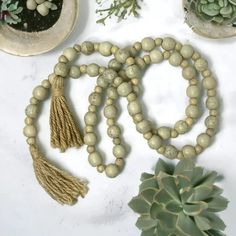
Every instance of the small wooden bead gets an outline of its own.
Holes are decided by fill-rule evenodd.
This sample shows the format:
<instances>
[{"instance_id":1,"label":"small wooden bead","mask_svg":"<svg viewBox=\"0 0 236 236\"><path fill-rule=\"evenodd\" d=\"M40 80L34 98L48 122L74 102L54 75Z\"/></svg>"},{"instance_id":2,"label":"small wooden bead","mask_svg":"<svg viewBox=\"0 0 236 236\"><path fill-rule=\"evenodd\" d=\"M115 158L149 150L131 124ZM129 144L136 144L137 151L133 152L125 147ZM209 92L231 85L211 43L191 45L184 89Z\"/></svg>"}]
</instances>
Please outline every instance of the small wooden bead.
<instances>
[{"instance_id":1,"label":"small wooden bead","mask_svg":"<svg viewBox=\"0 0 236 236\"><path fill-rule=\"evenodd\" d=\"M213 137L216 133L216 129L209 129L209 127L206 131L207 135L210 135L208 136Z\"/></svg>"},{"instance_id":2,"label":"small wooden bead","mask_svg":"<svg viewBox=\"0 0 236 236\"><path fill-rule=\"evenodd\" d=\"M99 86L96 86L94 91L100 94L103 92L103 88Z\"/></svg>"},{"instance_id":3,"label":"small wooden bead","mask_svg":"<svg viewBox=\"0 0 236 236\"><path fill-rule=\"evenodd\" d=\"M44 88L49 89L51 86L50 82L48 81L50 80L43 80L41 83L41 84Z\"/></svg>"},{"instance_id":4,"label":"small wooden bead","mask_svg":"<svg viewBox=\"0 0 236 236\"><path fill-rule=\"evenodd\" d=\"M91 112L96 112L97 108L95 105L89 105L88 110Z\"/></svg>"},{"instance_id":5,"label":"small wooden bead","mask_svg":"<svg viewBox=\"0 0 236 236\"><path fill-rule=\"evenodd\" d=\"M138 65L141 70L142 70L146 68L146 65L144 59L140 58L141 57L136 57L135 59L135 63Z\"/></svg>"},{"instance_id":6,"label":"small wooden bead","mask_svg":"<svg viewBox=\"0 0 236 236\"><path fill-rule=\"evenodd\" d=\"M79 44L75 44L74 47L74 48L78 53L81 52L81 46Z\"/></svg>"},{"instance_id":7,"label":"small wooden bead","mask_svg":"<svg viewBox=\"0 0 236 236\"><path fill-rule=\"evenodd\" d=\"M142 121L143 119L143 115L140 113L137 114L133 116L134 121L136 124Z\"/></svg>"},{"instance_id":8,"label":"small wooden bead","mask_svg":"<svg viewBox=\"0 0 236 236\"><path fill-rule=\"evenodd\" d=\"M123 81L124 80L120 77L116 77L114 80L114 85L118 87Z\"/></svg>"},{"instance_id":9,"label":"small wooden bead","mask_svg":"<svg viewBox=\"0 0 236 236\"><path fill-rule=\"evenodd\" d=\"M181 64L179 65L183 68L185 68L189 66L189 64L187 60L183 60Z\"/></svg>"},{"instance_id":10,"label":"small wooden bead","mask_svg":"<svg viewBox=\"0 0 236 236\"><path fill-rule=\"evenodd\" d=\"M176 131L180 134L184 134L189 131L189 127L187 123L185 121L181 120L177 122L174 127Z\"/></svg>"},{"instance_id":11,"label":"small wooden bead","mask_svg":"<svg viewBox=\"0 0 236 236\"><path fill-rule=\"evenodd\" d=\"M131 102L136 100L137 98L137 97L135 93L130 93L127 97L128 102Z\"/></svg>"},{"instance_id":12,"label":"small wooden bead","mask_svg":"<svg viewBox=\"0 0 236 236\"><path fill-rule=\"evenodd\" d=\"M111 178L115 178L119 173L119 167L115 164L110 164L108 165L107 165L105 169L105 174L106 172L107 177Z\"/></svg>"},{"instance_id":13,"label":"small wooden bead","mask_svg":"<svg viewBox=\"0 0 236 236\"><path fill-rule=\"evenodd\" d=\"M138 86L140 81L138 78L133 78L132 80L131 78L131 83L136 86Z\"/></svg>"},{"instance_id":14,"label":"small wooden bead","mask_svg":"<svg viewBox=\"0 0 236 236\"><path fill-rule=\"evenodd\" d=\"M190 126L192 126L194 123L194 119L189 117L187 118L186 118L185 122Z\"/></svg>"},{"instance_id":15,"label":"small wooden bead","mask_svg":"<svg viewBox=\"0 0 236 236\"><path fill-rule=\"evenodd\" d=\"M148 65L151 63L151 59L149 55L145 55L143 58L143 59L147 66Z\"/></svg>"},{"instance_id":16,"label":"small wooden bead","mask_svg":"<svg viewBox=\"0 0 236 236\"><path fill-rule=\"evenodd\" d=\"M115 125L115 119L107 119L107 124L108 126L112 126Z\"/></svg>"},{"instance_id":17,"label":"small wooden bead","mask_svg":"<svg viewBox=\"0 0 236 236\"><path fill-rule=\"evenodd\" d=\"M194 53L192 56L192 59L195 61L199 59L201 57L199 53L195 52Z\"/></svg>"},{"instance_id":18,"label":"small wooden bead","mask_svg":"<svg viewBox=\"0 0 236 236\"><path fill-rule=\"evenodd\" d=\"M24 121L25 124L28 125L32 125L34 121L32 118L28 117L26 117Z\"/></svg>"},{"instance_id":19,"label":"small wooden bead","mask_svg":"<svg viewBox=\"0 0 236 236\"><path fill-rule=\"evenodd\" d=\"M99 165L98 167L97 165L97 170L99 173L103 173L104 172L106 167L103 165Z\"/></svg>"},{"instance_id":20,"label":"small wooden bead","mask_svg":"<svg viewBox=\"0 0 236 236\"><path fill-rule=\"evenodd\" d=\"M196 105L194 106L198 105L198 100L195 98L190 98L190 101L189 101L191 105Z\"/></svg>"},{"instance_id":21,"label":"small wooden bead","mask_svg":"<svg viewBox=\"0 0 236 236\"><path fill-rule=\"evenodd\" d=\"M88 153L92 153L95 152L95 147L93 146L87 146L87 151Z\"/></svg>"},{"instance_id":22,"label":"small wooden bead","mask_svg":"<svg viewBox=\"0 0 236 236\"><path fill-rule=\"evenodd\" d=\"M114 100L110 98L108 98L105 103L106 106L113 105L114 104Z\"/></svg>"},{"instance_id":23,"label":"small wooden bead","mask_svg":"<svg viewBox=\"0 0 236 236\"><path fill-rule=\"evenodd\" d=\"M140 51L142 48L142 44L140 42L136 42L134 45L134 48L138 51Z\"/></svg>"},{"instance_id":24,"label":"small wooden bead","mask_svg":"<svg viewBox=\"0 0 236 236\"><path fill-rule=\"evenodd\" d=\"M122 170L124 168L125 162L123 158L117 158L115 162L115 163L119 168L120 169Z\"/></svg>"},{"instance_id":25,"label":"small wooden bead","mask_svg":"<svg viewBox=\"0 0 236 236\"><path fill-rule=\"evenodd\" d=\"M27 144L30 145L35 145L36 143L36 139L34 138L28 138L27 140Z\"/></svg>"},{"instance_id":26,"label":"small wooden bead","mask_svg":"<svg viewBox=\"0 0 236 236\"><path fill-rule=\"evenodd\" d=\"M204 71L203 70L202 74L204 77L208 77L211 76L211 71L208 69Z\"/></svg>"},{"instance_id":27,"label":"small wooden bead","mask_svg":"<svg viewBox=\"0 0 236 236\"><path fill-rule=\"evenodd\" d=\"M109 61L108 66L109 68L115 70L115 71L119 71L121 69L122 65L122 64L115 59L113 59Z\"/></svg>"},{"instance_id":28,"label":"small wooden bead","mask_svg":"<svg viewBox=\"0 0 236 236\"><path fill-rule=\"evenodd\" d=\"M196 153L198 154L202 153L203 149L200 145L196 145L195 148Z\"/></svg>"},{"instance_id":29,"label":"small wooden bead","mask_svg":"<svg viewBox=\"0 0 236 236\"><path fill-rule=\"evenodd\" d=\"M112 99L117 99L118 97L117 89L114 87L109 87L107 90L107 96Z\"/></svg>"},{"instance_id":30,"label":"small wooden bead","mask_svg":"<svg viewBox=\"0 0 236 236\"><path fill-rule=\"evenodd\" d=\"M181 43L177 42L175 46L175 50L180 51L181 50L183 45Z\"/></svg>"},{"instance_id":31,"label":"small wooden bead","mask_svg":"<svg viewBox=\"0 0 236 236\"><path fill-rule=\"evenodd\" d=\"M91 133L95 131L94 130L93 126L86 126L85 129L86 134L87 133Z\"/></svg>"},{"instance_id":32,"label":"small wooden bead","mask_svg":"<svg viewBox=\"0 0 236 236\"><path fill-rule=\"evenodd\" d=\"M164 59L167 60L169 59L171 55L169 51L164 51L163 54Z\"/></svg>"},{"instance_id":33,"label":"small wooden bead","mask_svg":"<svg viewBox=\"0 0 236 236\"><path fill-rule=\"evenodd\" d=\"M27 116L31 118L36 118L38 114L38 106L36 105L31 104L27 106L25 112L26 116Z\"/></svg>"},{"instance_id":34,"label":"small wooden bead","mask_svg":"<svg viewBox=\"0 0 236 236\"><path fill-rule=\"evenodd\" d=\"M129 66L135 64L135 61L133 57L129 57L128 59L127 57L126 64Z\"/></svg>"},{"instance_id":35,"label":"small wooden bead","mask_svg":"<svg viewBox=\"0 0 236 236\"><path fill-rule=\"evenodd\" d=\"M201 72L206 70L208 67L208 63L205 59L201 58L200 58L196 60L195 64L195 68L199 71Z\"/></svg>"},{"instance_id":36,"label":"small wooden bead","mask_svg":"<svg viewBox=\"0 0 236 236\"><path fill-rule=\"evenodd\" d=\"M178 137L178 132L174 129L172 130L171 131L171 138L175 138Z\"/></svg>"},{"instance_id":37,"label":"small wooden bead","mask_svg":"<svg viewBox=\"0 0 236 236\"><path fill-rule=\"evenodd\" d=\"M39 100L34 97L33 97L31 98L30 99L30 104L37 105L39 102Z\"/></svg>"},{"instance_id":38,"label":"small wooden bead","mask_svg":"<svg viewBox=\"0 0 236 236\"><path fill-rule=\"evenodd\" d=\"M113 140L113 144L116 145L120 145L121 143L121 142L120 138L114 138Z\"/></svg>"},{"instance_id":39,"label":"small wooden bead","mask_svg":"<svg viewBox=\"0 0 236 236\"><path fill-rule=\"evenodd\" d=\"M53 84L54 78L55 80L56 75L57 74L53 73L48 76L48 81L49 79L50 84Z\"/></svg>"},{"instance_id":40,"label":"small wooden bead","mask_svg":"<svg viewBox=\"0 0 236 236\"><path fill-rule=\"evenodd\" d=\"M163 41L163 39L161 38L156 38L155 41L156 46L161 46L161 45Z\"/></svg>"},{"instance_id":41,"label":"small wooden bead","mask_svg":"<svg viewBox=\"0 0 236 236\"><path fill-rule=\"evenodd\" d=\"M145 133L143 136L146 140L148 140L153 136L152 132L148 131L150 132Z\"/></svg>"},{"instance_id":42,"label":"small wooden bead","mask_svg":"<svg viewBox=\"0 0 236 236\"><path fill-rule=\"evenodd\" d=\"M162 146L156 151L160 154L164 154L166 149L164 146Z\"/></svg>"},{"instance_id":43,"label":"small wooden bead","mask_svg":"<svg viewBox=\"0 0 236 236\"><path fill-rule=\"evenodd\" d=\"M80 71L82 74L88 73L87 72L87 65L81 65L80 67L79 65Z\"/></svg>"},{"instance_id":44,"label":"small wooden bead","mask_svg":"<svg viewBox=\"0 0 236 236\"><path fill-rule=\"evenodd\" d=\"M207 91L207 95L210 97L212 97L216 96L216 90L215 89L211 89Z\"/></svg>"},{"instance_id":45,"label":"small wooden bead","mask_svg":"<svg viewBox=\"0 0 236 236\"><path fill-rule=\"evenodd\" d=\"M113 148L113 155L117 158L124 158L126 154L126 152L125 148L121 145L115 145Z\"/></svg>"},{"instance_id":46,"label":"small wooden bead","mask_svg":"<svg viewBox=\"0 0 236 236\"><path fill-rule=\"evenodd\" d=\"M209 114L212 116L217 116L218 114L218 110L210 110Z\"/></svg>"}]
</instances>

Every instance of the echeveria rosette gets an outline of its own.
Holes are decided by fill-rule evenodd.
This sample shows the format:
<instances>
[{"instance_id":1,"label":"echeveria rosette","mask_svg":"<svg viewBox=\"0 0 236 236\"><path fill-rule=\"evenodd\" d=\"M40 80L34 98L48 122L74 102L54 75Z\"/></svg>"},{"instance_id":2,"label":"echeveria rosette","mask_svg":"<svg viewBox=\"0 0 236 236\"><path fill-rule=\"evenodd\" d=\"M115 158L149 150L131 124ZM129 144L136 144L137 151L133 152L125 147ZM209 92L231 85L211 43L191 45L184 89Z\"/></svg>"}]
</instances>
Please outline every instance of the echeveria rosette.
<instances>
[{"instance_id":1,"label":"echeveria rosette","mask_svg":"<svg viewBox=\"0 0 236 236\"><path fill-rule=\"evenodd\" d=\"M192 5L192 7L198 16L205 21L209 21L218 24L226 24L235 25L236 23L236 0L189 0L189 1Z\"/></svg>"},{"instance_id":2,"label":"echeveria rosette","mask_svg":"<svg viewBox=\"0 0 236 236\"><path fill-rule=\"evenodd\" d=\"M156 165L155 174L150 174L146 173L142 174L139 195L135 197L130 201L129 206L137 213L141 215L137 221L136 225L142 232L141 236L220 236L225 235L221 232L225 229L225 224L215 213L224 210L228 204L228 200L220 195L224 192L214 184L218 176L216 172L205 173L204 169L200 167L196 167L192 160L181 160L175 168L169 165L160 159Z\"/></svg>"},{"instance_id":3,"label":"echeveria rosette","mask_svg":"<svg viewBox=\"0 0 236 236\"><path fill-rule=\"evenodd\" d=\"M21 20L19 16L17 15L20 14L23 10L23 8L18 6L19 2L12 3L12 0L2 0L0 3L0 25L5 23L8 24L16 24L21 22Z\"/></svg>"}]
</instances>

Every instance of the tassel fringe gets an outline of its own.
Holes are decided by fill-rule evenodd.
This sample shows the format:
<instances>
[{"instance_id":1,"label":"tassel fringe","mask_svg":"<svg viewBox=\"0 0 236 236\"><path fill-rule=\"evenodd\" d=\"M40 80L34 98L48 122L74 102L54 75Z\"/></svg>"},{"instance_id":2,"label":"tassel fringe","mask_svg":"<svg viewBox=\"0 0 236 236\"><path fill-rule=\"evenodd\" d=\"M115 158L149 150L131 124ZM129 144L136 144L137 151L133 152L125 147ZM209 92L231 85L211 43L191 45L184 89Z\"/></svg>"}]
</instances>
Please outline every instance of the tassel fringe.
<instances>
[{"instance_id":1,"label":"tassel fringe","mask_svg":"<svg viewBox=\"0 0 236 236\"><path fill-rule=\"evenodd\" d=\"M79 147L83 145L83 141L81 133L74 120L64 95L64 79L59 76L54 79L52 86L52 98L50 114L51 139L51 146L54 148L59 148L63 152L70 147Z\"/></svg>"},{"instance_id":2,"label":"tassel fringe","mask_svg":"<svg viewBox=\"0 0 236 236\"><path fill-rule=\"evenodd\" d=\"M77 199L80 195L83 199L88 191L86 184L78 179L61 170L57 168L46 160L42 155L36 146L30 146L30 151L32 156L34 169L36 177L39 183L51 197L61 204L74 205L77 201Z\"/></svg>"}]
</instances>

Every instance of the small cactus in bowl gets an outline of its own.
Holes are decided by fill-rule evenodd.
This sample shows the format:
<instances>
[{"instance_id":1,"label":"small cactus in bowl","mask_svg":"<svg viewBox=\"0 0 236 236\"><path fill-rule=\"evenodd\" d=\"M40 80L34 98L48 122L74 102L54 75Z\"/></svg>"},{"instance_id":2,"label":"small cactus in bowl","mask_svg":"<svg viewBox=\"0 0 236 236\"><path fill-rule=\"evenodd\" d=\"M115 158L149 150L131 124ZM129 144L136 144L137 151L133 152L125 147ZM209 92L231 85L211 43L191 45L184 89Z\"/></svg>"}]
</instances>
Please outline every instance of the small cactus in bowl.
<instances>
[{"instance_id":1,"label":"small cactus in bowl","mask_svg":"<svg viewBox=\"0 0 236 236\"><path fill-rule=\"evenodd\" d=\"M154 174L143 173L141 179L141 184L139 190L139 194L130 201L129 206L137 213L141 215L138 219L136 225L142 232L141 236L224 236L222 232L225 228L225 224L215 213L224 210L228 204L228 200L221 196L222 190L214 184L218 176L216 172L206 173L203 168L195 166L193 160L181 160L175 168L169 165L160 159L157 164Z\"/></svg>"},{"instance_id":2,"label":"small cactus in bowl","mask_svg":"<svg viewBox=\"0 0 236 236\"><path fill-rule=\"evenodd\" d=\"M211 22L217 24L222 24L236 26L236 0L188 0L191 4L191 6L196 13L202 20Z\"/></svg>"}]
</instances>

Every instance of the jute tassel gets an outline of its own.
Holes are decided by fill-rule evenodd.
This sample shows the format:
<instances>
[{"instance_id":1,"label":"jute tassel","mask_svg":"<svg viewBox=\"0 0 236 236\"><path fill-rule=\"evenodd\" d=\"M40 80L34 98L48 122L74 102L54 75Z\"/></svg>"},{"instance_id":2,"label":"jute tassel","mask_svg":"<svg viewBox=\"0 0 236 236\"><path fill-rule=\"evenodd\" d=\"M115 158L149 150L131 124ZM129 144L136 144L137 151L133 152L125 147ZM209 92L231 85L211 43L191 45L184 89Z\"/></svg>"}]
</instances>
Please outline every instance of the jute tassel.
<instances>
[{"instance_id":1,"label":"jute tassel","mask_svg":"<svg viewBox=\"0 0 236 236\"><path fill-rule=\"evenodd\" d=\"M32 156L34 169L35 173L37 179L40 184L50 196L58 202L62 204L72 205L76 203L79 196L84 198L87 192L87 185L78 179L61 170L57 168L46 160L40 152L36 146L30 146L30 151Z\"/></svg>"},{"instance_id":2,"label":"jute tassel","mask_svg":"<svg viewBox=\"0 0 236 236\"><path fill-rule=\"evenodd\" d=\"M59 148L63 152L70 147L79 147L83 144L83 140L80 133L79 129L75 123L64 95L64 79L58 75L54 80L52 86L52 97L50 115L51 138L51 146L55 148Z\"/></svg>"}]
</instances>

